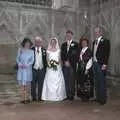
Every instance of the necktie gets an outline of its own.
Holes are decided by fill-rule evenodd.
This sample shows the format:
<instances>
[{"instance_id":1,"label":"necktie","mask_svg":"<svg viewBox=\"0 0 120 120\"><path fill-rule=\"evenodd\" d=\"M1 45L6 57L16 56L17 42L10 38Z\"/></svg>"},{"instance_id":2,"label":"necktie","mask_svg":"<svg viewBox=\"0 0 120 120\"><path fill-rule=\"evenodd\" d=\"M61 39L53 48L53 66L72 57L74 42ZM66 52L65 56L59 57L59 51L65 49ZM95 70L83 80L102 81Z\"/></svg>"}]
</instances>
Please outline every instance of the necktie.
<instances>
[{"instance_id":1,"label":"necktie","mask_svg":"<svg viewBox=\"0 0 120 120\"><path fill-rule=\"evenodd\" d=\"M37 47L37 53L39 53L39 47Z\"/></svg>"},{"instance_id":2,"label":"necktie","mask_svg":"<svg viewBox=\"0 0 120 120\"><path fill-rule=\"evenodd\" d=\"M70 41L68 41L67 44L67 51L69 51L70 45Z\"/></svg>"}]
</instances>

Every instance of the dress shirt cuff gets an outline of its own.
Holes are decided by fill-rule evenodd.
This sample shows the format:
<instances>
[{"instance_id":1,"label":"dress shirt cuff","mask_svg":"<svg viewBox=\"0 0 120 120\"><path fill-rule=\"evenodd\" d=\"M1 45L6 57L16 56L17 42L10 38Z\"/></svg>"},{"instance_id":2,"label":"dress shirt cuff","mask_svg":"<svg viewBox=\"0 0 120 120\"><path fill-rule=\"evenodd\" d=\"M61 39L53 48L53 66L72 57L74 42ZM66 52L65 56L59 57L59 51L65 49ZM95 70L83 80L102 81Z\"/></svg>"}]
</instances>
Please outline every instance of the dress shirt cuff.
<instances>
[{"instance_id":1,"label":"dress shirt cuff","mask_svg":"<svg viewBox=\"0 0 120 120\"><path fill-rule=\"evenodd\" d=\"M102 65L105 67L107 67L107 65L105 64Z\"/></svg>"}]
</instances>

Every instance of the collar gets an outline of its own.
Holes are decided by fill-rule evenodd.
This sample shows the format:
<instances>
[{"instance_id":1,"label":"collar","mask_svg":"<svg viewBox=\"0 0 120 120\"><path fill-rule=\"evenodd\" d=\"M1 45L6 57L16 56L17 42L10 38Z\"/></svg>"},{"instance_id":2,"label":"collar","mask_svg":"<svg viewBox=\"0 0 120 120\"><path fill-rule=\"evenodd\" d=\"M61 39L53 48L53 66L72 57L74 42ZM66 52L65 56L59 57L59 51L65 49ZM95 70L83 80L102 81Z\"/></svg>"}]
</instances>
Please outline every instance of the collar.
<instances>
[{"instance_id":1,"label":"collar","mask_svg":"<svg viewBox=\"0 0 120 120\"><path fill-rule=\"evenodd\" d=\"M81 49L83 50L80 52L84 53L85 53L85 52L88 48L89 47L85 47Z\"/></svg>"},{"instance_id":2,"label":"collar","mask_svg":"<svg viewBox=\"0 0 120 120\"><path fill-rule=\"evenodd\" d=\"M100 39L101 41L102 36L101 36L97 39L99 43Z\"/></svg>"},{"instance_id":3,"label":"collar","mask_svg":"<svg viewBox=\"0 0 120 120\"><path fill-rule=\"evenodd\" d=\"M66 42L71 44L73 40L72 39L69 41Z\"/></svg>"},{"instance_id":4,"label":"collar","mask_svg":"<svg viewBox=\"0 0 120 120\"><path fill-rule=\"evenodd\" d=\"M37 50L37 46L36 45L35 50ZM41 50L41 47L39 47L39 50Z\"/></svg>"}]
</instances>

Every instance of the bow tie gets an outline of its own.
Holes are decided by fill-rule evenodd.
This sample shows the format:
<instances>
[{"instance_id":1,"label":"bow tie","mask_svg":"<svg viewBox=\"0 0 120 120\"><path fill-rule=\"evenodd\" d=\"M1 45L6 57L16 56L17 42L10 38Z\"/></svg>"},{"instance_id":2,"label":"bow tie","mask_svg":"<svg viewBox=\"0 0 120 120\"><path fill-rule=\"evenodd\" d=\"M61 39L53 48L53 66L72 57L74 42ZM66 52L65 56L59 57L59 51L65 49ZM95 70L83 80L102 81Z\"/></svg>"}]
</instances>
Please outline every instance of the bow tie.
<instances>
[{"instance_id":1,"label":"bow tie","mask_svg":"<svg viewBox=\"0 0 120 120\"><path fill-rule=\"evenodd\" d=\"M37 47L37 53L39 53L39 47Z\"/></svg>"},{"instance_id":2,"label":"bow tie","mask_svg":"<svg viewBox=\"0 0 120 120\"><path fill-rule=\"evenodd\" d=\"M97 45L98 41L99 40L95 40L95 44Z\"/></svg>"}]
</instances>

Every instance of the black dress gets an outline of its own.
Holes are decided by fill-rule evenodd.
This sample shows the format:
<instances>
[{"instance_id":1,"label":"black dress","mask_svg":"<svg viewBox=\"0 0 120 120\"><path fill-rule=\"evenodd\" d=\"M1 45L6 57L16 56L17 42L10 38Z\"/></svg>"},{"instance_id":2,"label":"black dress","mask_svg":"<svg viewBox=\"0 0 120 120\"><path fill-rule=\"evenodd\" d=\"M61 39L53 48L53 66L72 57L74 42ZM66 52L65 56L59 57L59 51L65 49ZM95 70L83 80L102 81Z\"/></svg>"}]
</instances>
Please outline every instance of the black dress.
<instances>
[{"instance_id":1,"label":"black dress","mask_svg":"<svg viewBox=\"0 0 120 120\"><path fill-rule=\"evenodd\" d=\"M94 90L93 85L94 81L93 83L93 77L92 66L92 62L91 64L89 67L90 67L85 74L86 68L87 64L88 66L88 61L90 64L90 60L92 61L92 54L89 48L85 48L87 49L82 53L82 51L81 49L78 53L78 61L77 76L77 96L81 98L83 100L89 100L90 97L93 97Z\"/></svg>"}]
</instances>

